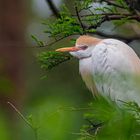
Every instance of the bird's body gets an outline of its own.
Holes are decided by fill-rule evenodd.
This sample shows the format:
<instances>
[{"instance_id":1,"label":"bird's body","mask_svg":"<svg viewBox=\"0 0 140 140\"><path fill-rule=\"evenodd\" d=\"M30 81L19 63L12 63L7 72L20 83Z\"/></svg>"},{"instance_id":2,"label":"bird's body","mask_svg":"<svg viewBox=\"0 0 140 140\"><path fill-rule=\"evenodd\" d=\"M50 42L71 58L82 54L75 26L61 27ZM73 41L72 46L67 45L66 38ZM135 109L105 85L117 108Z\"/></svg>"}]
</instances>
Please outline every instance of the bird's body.
<instances>
[{"instance_id":1,"label":"bird's body","mask_svg":"<svg viewBox=\"0 0 140 140\"><path fill-rule=\"evenodd\" d=\"M81 75L87 86L92 92L92 93L96 95L98 90L98 92L103 96L108 99L114 100L119 103L119 100L126 101L135 101L140 104L140 92L137 86L137 81L136 76L139 76L140 72L140 61L139 59L133 50L127 45L120 41L113 39L105 39L95 46L95 47L92 52L92 57L81 59L79 63L79 67Z\"/></svg>"},{"instance_id":2,"label":"bird's body","mask_svg":"<svg viewBox=\"0 0 140 140\"><path fill-rule=\"evenodd\" d=\"M132 48L131 48L126 44L118 40L114 39L103 39L103 40L95 38L88 36L81 36L76 42L76 51L72 50L70 53L74 56L78 58L79 58L79 70L83 80L94 95L96 95L100 94L108 100L110 99L118 103L118 105L120 100L125 101L134 101L138 103L140 106L140 92L138 84L140 73L140 60Z\"/></svg>"}]
</instances>

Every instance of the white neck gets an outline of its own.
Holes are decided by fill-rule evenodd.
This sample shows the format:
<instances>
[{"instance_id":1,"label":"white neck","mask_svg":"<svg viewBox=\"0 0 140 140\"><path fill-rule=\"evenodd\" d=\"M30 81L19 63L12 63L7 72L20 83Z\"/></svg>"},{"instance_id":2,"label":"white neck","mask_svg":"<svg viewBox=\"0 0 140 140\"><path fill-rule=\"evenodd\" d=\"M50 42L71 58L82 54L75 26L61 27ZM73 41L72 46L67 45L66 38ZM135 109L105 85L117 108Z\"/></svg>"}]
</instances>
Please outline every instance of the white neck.
<instances>
[{"instance_id":1,"label":"white neck","mask_svg":"<svg viewBox=\"0 0 140 140\"><path fill-rule=\"evenodd\" d=\"M93 79L92 68L92 57L87 57L89 58L80 59L79 62L79 71L81 75L83 80L90 91L95 95L97 95L97 90Z\"/></svg>"}]
</instances>

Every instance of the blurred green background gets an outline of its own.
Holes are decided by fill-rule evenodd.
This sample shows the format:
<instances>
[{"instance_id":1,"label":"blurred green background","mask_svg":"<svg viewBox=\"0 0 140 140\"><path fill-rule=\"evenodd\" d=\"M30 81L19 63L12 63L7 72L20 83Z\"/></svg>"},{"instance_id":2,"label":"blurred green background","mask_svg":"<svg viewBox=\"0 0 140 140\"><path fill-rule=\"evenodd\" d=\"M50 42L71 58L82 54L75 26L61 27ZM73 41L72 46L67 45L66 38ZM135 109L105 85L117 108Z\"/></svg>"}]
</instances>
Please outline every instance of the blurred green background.
<instances>
[{"instance_id":1,"label":"blurred green background","mask_svg":"<svg viewBox=\"0 0 140 140\"><path fill-rule=\"evenodd\" d=\"M1 15L5 16L3 12L11 13L1 7L12 8L17 8L16 6L22 7L22 11L20 11L22 15L22 24L20 23L21 21L14 21L15 24L19 24L24 27L22 27L22 33L20 30L20 33L24 34L23 45L18 47L21 49L17 52L23 57L19 61L19 66L16 65L10 66L8 62L8 71L12 70L10 67L19 67L20 74L19 74L21 87L22 93L10 93L16 91L11 84L15 84L18 82L14 82L10 79L8 82L8 75L6 78L7 72L5 75L1 74L1 82L1 102L3 102L1 106L0 117L0 139L5 140L24 140L28 139L33 140L35 139L34 132L8 104L7 106L7 101L9 101L15 105L22 113L25 117L29 118L38 129L38 140L66 140L76 139L78 135L71 134L75 132L79 132L81 127L84 122L83 115L83 111L68 111L59 108L76 107L82 107L86 106L89 101L92 100L92 96L83 83L79 74L78 67L78 61L75 59L64 63L47 72L42 70L41 69L36 57L38 53L47 50L53 50L58 47L66 46L70 46L68 40L66 39L46 48L35 48L36 44L31 37L32 34L36 35L39 38L48 43L49 39L43 32L45 28L41 23L44 19L54 18L51 11L48 6L45 0L16 1L12 0L14 1L0 2L1 8ZM71 1L64 1L54 0L59 9L61 5L65 3L70 6L69 7L71 11ZM20 59L14 55L20 55L12 52L12 51L16 50L17 46L15 46L15 49L11 50L10 54L12 58ZM6 50L5 55L8 56L7 52L10 46L5 46ZM15 7L10 4L15 2L19 2ZM6 59L10 62L10 59L2 56L2 59ZM2 96L6 91L7 95ZM9 18L8 23L10 20L14 20ZM11 5L12 6L7 6L7 4ZM12 42L15 43L16 39ZM2 25L3 27L7 25Z\"/></svg>"},{"instance_id":2,"label":"blurred green background","mask_svg":"<svg viewBox=\"0 0 140 140\"><path fill-rule=\"evenodd\" d=\"M1 0L0 5L1 24L0 55L1 55L0 62L1 75L0 80L0 100L1 104L0 111L0 140L35 140L34 132L7 103L8 100L15 105L22 113L26 117L30 120L35 127L38 127L38 140L73 140L79 137L73 133L79 133L81 127L85 122L83 115L84 111L71 111L66 108L73 107L85 107L93 100L92 95L85 86L79 74L78 65L78 61L74 58L48 71L42 71L36 57L39 52L49 50L53 50L60 47L71 46L69 39L65 39L53 45L46 48L35 48L36 45L34 41L31 37L32 33L42 40L46 42L52 41L43 32L46 27L40 23L45 19L51 20L50 19L54 18L45 0L14 0L10 1L6 0ZM113 32L118 32L122 34L131 34L133 30L126 30L131 27L126 26L121 29L111 30L115 27L110 23L105 23L102 27L102 31ZM73 0L53 0L58 9L64 4L68 7L70 11L73 11ZM136 50L137 54L140 54L139 42L134 42L130 45ZM5 49L2 49L4 45Z\"/></svg>"}]
</instances>

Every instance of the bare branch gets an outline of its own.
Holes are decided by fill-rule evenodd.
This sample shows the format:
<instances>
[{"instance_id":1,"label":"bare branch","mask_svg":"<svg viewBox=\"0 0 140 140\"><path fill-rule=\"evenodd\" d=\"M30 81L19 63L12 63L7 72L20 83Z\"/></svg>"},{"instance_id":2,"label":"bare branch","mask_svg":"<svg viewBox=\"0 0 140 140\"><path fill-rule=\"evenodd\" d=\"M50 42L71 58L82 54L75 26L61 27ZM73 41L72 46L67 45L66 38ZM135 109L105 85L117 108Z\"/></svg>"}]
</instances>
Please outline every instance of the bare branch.
<instances>
[{"instance_id":1,"label":"bare branch","mask_svg":"<svg viewBox=\"0 0 140 140\"><path fill-rule=\"evenodd\" d=\"M81 27L83 29L83 33L85 33L85 28L81 20L78 10L77 6L75 7L76 15L77 17Z\"/></svg>"},{"instance_id":2,"label":"bare branch","mask_svg":"<svg viewBox=\"0 0 140 140\"><path fill-rule=\"evenodd\" d=\"M101 20L95 25L89 26L88 29L92 29L92 28L96 29L96 28L101 26L101 24L107 21L117 20L121 20L122 19L127 18L127 20L135 20L140 21L140 16L136 15L130 15L132 16L124 15L106 15L104 16L103 16Z\"/></svg>"},{"instance_id":3,"label":"bare branch","mask_svg":"<svg viewBox=\"0 0 140 140\"><path fill-rule=\"evenodd\" d=\"M64 39L65 38L69 37L67 36L60 38L54 41L43 46L35 46L39 48L44 47L52 46L54 44Z\"/></svg>"},{"instance_id":4,"label":"bare branch","mask_svg":"<svg viewBox=\"0 0 140 140\"><path fill-rule=\"evenodd\" d=\"M133 14L127 13L97 13L99 14L94 13L92 14L88 14L80 15L80 17L85 18L83 17L94 16L107 16L116 15L129 16L133 16ZM75 17L78 15L71 15Z\"/></svg>"},{"instance_id":5,"label":"bare branch","mask_svg":"<svg viewBox=\"0 0 140 140\"><path fill-rule=\"evenodd\" d=\"M58 10L52 1L53 0L46 0L46 1L48 4L51 10L56 17L59 18L61 17Z\"/></svg>"}]
</instances>

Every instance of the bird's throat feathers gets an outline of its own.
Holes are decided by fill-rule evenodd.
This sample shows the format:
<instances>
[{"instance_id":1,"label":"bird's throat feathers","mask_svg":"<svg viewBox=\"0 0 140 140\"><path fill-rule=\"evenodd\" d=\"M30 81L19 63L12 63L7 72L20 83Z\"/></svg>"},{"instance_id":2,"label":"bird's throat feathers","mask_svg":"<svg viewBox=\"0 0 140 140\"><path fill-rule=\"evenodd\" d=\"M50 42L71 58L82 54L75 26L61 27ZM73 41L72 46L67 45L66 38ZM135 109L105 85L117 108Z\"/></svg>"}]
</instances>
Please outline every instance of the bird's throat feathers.
<instances>
[{"instance_id":1,"label":"bird's throat feathers","mask_svg":"<svg viewBox=\"0 0 140 140\"><path fill-rule=\"evenodd\" d=\"M90 57L89 58L81 59L79 62L79 71L83 80L88 88L93 94L96 98L98 95L97 88L96 88L92 74L91 70L92 72L92 66L91 68L92 64L91 63L92 61Z\"/></svg>"}]
</instances>

